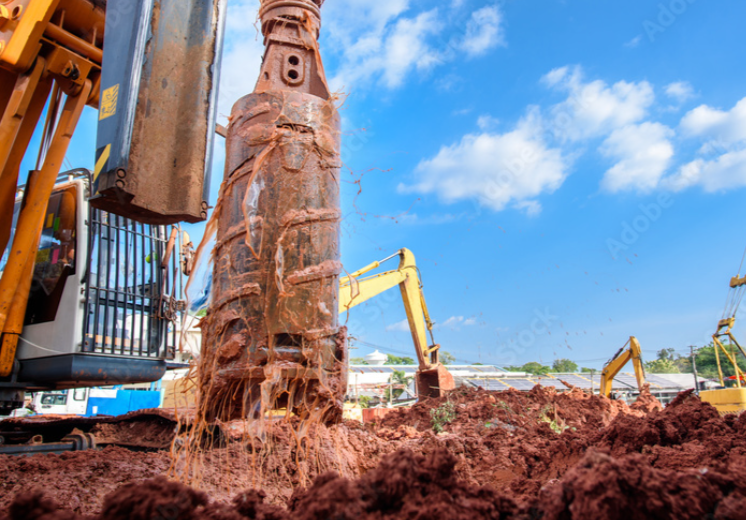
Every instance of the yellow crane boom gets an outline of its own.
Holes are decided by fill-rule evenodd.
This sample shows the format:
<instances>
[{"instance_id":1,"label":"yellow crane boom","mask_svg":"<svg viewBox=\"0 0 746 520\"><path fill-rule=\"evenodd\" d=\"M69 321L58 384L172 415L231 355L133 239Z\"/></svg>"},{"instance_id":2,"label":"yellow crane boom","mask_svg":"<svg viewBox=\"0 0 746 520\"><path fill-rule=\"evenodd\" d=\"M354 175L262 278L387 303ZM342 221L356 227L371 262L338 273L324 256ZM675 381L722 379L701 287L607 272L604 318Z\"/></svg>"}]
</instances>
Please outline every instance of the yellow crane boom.
<instances>
[{"instance_id":1,"label":"yellow crane boom","mask_svg":"<svg viewBox=\"0 0 746 520\"><path fill-rule=\"evenodd\" d=\"M611 395L613 379L630 360L633 362L634 369L639 389L641 392L645 384L645 377L640 344L636 337L632 336L627 344L619 350L611 360L605 365L601 375L600 392L607 397Z\"/></svg>"},{"instance_id":2,"label":"yellow crane boom","mask_svg":"<svg viewBox=\"0 0 746 520\"><path fill-rule=\"evenodd\" d=\"M419 364L419 368L416 378L418 395L423 396L437 397L456 387L452 376L439 361L439 353L440 345L435 344L432 332L433 324L428 311L414 254L409 249L403 248L396 253L382 260L374 262L340 280L339 312L343 313L360 304L396 286L400 289ZM368 276L364 276L377 268L387 261L397 257L401 260L397 269ZM428 333L433 344L428 342Z\"/></svg>"}]
</instances>

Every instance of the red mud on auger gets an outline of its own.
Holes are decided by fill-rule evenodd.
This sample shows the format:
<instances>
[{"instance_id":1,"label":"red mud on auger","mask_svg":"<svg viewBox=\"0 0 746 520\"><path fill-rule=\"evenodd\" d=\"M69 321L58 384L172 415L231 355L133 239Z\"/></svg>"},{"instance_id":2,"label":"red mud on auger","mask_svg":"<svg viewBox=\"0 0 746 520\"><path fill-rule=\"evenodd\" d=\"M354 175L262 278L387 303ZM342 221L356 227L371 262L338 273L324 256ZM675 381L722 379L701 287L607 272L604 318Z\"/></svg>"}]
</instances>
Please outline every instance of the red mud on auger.
<instances>
[{"instance_id":1,"label":"red mud on auger","mask_svg":"<svg viewBox=\"0 0 746 520\"><path fill-rule=\"evenodd\" d=\"M261 74L254 92L234 104L228 129L225 177L216 211L217 243L214 254L213 301L203 325L203 344L200 364L201 416L211 422L263 416L269 410L286 408L303 418L317 417L329 423L340 419L346 384L346 334L338 322L340 208L339 159L340 140L339 117L325 79L317 42L322 0L263 0L260 15L266 48Z\"/></svg>"}]
</instances>

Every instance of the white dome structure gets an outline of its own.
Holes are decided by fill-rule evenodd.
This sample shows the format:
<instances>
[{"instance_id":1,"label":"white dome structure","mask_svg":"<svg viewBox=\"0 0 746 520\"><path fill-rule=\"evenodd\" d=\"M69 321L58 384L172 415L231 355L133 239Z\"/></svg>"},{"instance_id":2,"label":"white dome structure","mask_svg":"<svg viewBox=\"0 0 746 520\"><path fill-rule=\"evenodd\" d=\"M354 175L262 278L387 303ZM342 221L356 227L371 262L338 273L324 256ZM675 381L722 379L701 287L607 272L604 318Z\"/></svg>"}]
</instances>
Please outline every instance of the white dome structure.
<instances>
[{"instance_id":1,"label":"white dome structure","mask_svg":"<svg viewBox=\"0 0 746 520\"><path fill-rule=\"evenodd\" d=\"M388 358L387 354L380 353L377 349L376 351L364 357L365 361L370 365L375 366L381 366L385 364Z\"/></svg>"}]
</instances>

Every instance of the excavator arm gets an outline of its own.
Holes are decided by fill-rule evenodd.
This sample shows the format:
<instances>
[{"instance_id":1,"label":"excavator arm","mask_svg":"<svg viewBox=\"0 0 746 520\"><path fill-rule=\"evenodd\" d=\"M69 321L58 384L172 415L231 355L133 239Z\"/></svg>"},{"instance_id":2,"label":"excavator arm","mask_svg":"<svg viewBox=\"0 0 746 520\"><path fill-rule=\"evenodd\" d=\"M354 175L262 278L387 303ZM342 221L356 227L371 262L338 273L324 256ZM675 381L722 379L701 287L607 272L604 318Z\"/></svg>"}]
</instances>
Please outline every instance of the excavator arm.
<instances>
[{"instance_id":1,"label":"excavator arm","mask_svg":"<svg viewBox=\"0 0 746 520\"><path fill-rule=\"evenodd\" d=\"M600 390L602 395L609 397L612 390L613 379L630 360L632 360L639 389L641 392L645 384L645 377L642 359L641 347L637 338L633 336L629 341L604 367L601 377Z\"/></svg>"},{"instance_id":2,"label":"excavator arm","mask_svg":"<svg viewBox=\"0 0 746 520\"><path fill-rule=\"evenodd\" d=\"M343 313L360 304L396 286L400 289L419 365L419 369L416 378L419 396L437 397L456 387L451 375L439 361L439 353L440 345L435 344L432 332L433 324L429 315L415 258L411 251L405 248L395 254L380 261L374 262L363 268L340 280L339 312ZM364 276L398 255L400 261L398 269L364 277ZM428 334L432 343L428 343Z\"/></svg>"}]
</instances>

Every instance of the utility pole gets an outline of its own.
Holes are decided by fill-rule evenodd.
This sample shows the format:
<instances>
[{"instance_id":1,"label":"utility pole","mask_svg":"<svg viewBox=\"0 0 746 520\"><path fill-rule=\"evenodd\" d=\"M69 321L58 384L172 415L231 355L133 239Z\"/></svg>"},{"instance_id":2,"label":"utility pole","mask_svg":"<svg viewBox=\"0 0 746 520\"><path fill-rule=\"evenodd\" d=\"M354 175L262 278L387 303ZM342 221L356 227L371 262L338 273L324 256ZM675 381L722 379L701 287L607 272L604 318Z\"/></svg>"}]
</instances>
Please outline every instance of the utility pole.
<instances>
[{"instance_id":1,"label":"utility pole","mask_svg":"<svg viewBox=\"0 0 746 520\"><path fill-rule=\"evenodd\" d=\"M690 346L691 352L691 358L694 377L695 385L695 392L698 396L699 394L698 376L697 372L696 361L694 346Z\"/></svg>"},{"instance_id":2,"label":"utility pole","mask_svg":"<svg viewBox=\"0 0 746 520\"><path fill-rule=\"evenodd\" d=\"M591 376L591 395L595 394L594 393L594 379L593 379L595 371L592 368L590 372Z\"/></svg>"},{"instance_id":3,"label":"utility pole","mask_svg":"<svg viewBox=\"0 0 746 520\"><path fill-rule=\"evenodd\" d=\"M394 374L393 372L390 378L390 386L389 391L390 389L389 400L389 408L393 408L393 388Z\"/></svg>"}]
</instances>

